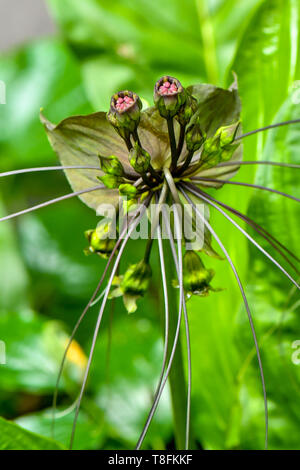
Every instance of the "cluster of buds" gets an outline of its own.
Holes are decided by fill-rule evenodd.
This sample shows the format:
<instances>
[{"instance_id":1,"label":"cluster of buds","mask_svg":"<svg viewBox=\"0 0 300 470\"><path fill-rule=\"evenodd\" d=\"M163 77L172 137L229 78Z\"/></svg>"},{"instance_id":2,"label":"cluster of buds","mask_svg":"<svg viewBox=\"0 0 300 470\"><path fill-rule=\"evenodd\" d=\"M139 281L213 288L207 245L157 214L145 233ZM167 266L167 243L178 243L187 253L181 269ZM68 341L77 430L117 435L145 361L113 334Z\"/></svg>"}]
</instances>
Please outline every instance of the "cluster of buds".
<instances>
[{"instance_id":1,"label":"cluster of buds","mask_svg":"<svg viewBox=\"0 0 300 470\"><path fill-rule=\"evenodd\" d=\"M127 270L123 276L119 276L115 278L113 282L114 290L112 290L110 294L110 298L114 298L116 297L123 296L124 305L129 313L133 313L137 308L136 301L145 294L148 289L150 281L152 275L152 271L150 266L144 259L138 263L131 265Z\"/></svg>"},{"instance_id":2,"label":"cluster of buds","mask_svg":"<svg viewBox=\"0 0 300 470\"><path fill-rule=\"evenodd\" d=\"M116 228L113 223L114 222L103 219L98 225L95 229L90 229L85 232L85 236L89 242L89 246L83 251L87 255L95 253L102 257L106 259L110 256L116 244L117 235Z\"/></svg>"},{"instance_id":3,"label":"cluster of buds","mask_svg":"<svg viewBox=\"0 0 300 470\"><path fill-rule=\"evenodd\" d=\"M177 79L169 76L164 76L156 82L154 90L154 103L161 117L167 120L172 156L171 171L176 170L184 172L192 160L193 154L202 148L200 160L207 167L215 166L221 161L229 160L239 144L234 142L239 127L239 123L219 128L213 137L208 138L202 129L197 100L181 84ZM153 187L162 181L161 175L154 170L151 164L151 156L142 146L138 133L138 128L141 118L142 103L138 95L130 91L122 91L112 96L107 119L126 143L130 165L143 183L145 189L141 191L139 185L132 182L132 173L126 173L119 159L113 155L109 157L99 156L101 169L105 174L98 178L110 189L118 189L120 194L124 199L128 210L135 205L139 197L143 198L149 191L148 184ZM122 296L125 306L129 313L134 312L137 308L136 301L145 294L149 286L151 275L151 269L147 257L141 261L129 267L123 276L116 276L112 284L113 288L110 293L110 298ZM186 251L183 260L183 284L187 297L193 294L205 296L213 289L210 284L215 272L206 268L196 251ZM86 234L89 244L86 253L96 253L105 257L109 256L115 247L116 239L110 236L112 227L110 222L101 221L95 230L88 230ZM177 161L183 148L187 150L186 159L181 166L177 167ZM180 125L180 136L177 144L173 124L174 117Z\"/></svg>"},{"instance_id":4,"label":"cluster of buds","mask_svg":"<svg viewBox=\"0 0 300 470\"><path fill-rule=\"evenodd\" d=\"M227 161L231 159L234 152L239 147L240 143L234 143L239 127L240 121L229 126L224 126L219 128L213 137L206 139L204 144L203 151L201 158L206 167L214 167L219 163L223 161Z\"/></svg>"}]
</instances>

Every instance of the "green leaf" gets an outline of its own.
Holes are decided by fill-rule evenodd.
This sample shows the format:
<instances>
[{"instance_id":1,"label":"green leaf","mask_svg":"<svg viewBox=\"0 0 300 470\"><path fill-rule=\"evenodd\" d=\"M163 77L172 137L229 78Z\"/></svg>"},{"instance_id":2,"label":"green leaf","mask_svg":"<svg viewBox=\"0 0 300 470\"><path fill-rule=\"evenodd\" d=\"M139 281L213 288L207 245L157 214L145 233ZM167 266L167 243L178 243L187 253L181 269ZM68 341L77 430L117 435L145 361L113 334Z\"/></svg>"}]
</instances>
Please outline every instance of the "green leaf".
<instances>
[{"instance_id":1,"label":"green leaf","mask_svg":"<svg viewBox=\"0 0 300 470\"><path fill-rule=\"evenodd\" d=\"M3 450L63 450L64 448L61 444L51 439L46 438L34 433L27 431L21 427L0 417L0 449Z\"/></svg>"},{"instance_id":2,"label":"green leaf","mask_svg":"<svg viewBox=\"0 0 300 470\"><path fill-rule=\"evenodd\" d=\"M236 80L228 90L208 84L201 84L188 87L188 91L197 98L199 107L199 116L201 128L207 135L207 137L212 137L220 127L230 125L239 121L241 110L241 105ZM228 172L228 166L221 168L213 168L206 170L200 170L197 174L205 177L230 179L236 174L236 168ZM243 158L243 145L241 144L235 151L230 160L233 161L241 161ZM220 183L209 183L204 186L216 188L222 186ZM242 133L242 127L240 126L238 133Z\"/></svg>"},{"instance_id":3,"label":"green leaf","mask_svg":"<svg viewBox=\"0 0 300 470\"><path fill-rule=\"evenodd\" d=\"M103 445L103 417L101 411L95 412L95 405L91 410L85 410L81 409L78 419L73 449L78 450L101 449ZM42 412L29 414L19 417L16 421L16 423L29 431L39 434L47 438L51 438L52 426L52 409L50 408ZM74 416L74 409L68 409L67 403L64 409L58 408L56 412L55 425L55 439L62 445L68 448L70 442L70 438Z\"/></svg>"},{"instance_id":4,"label":"green leaf","mask_svg":"<svg viewBox=\"0 0 300 470\"><path fill-rule=\"evenodd\" d=\"M252 17L242 37L233 62L228 71L228 84L231 80L231 71L237 72L242 102L244 106L243 117L244 126L246 131L252 130L270 123L285 99L295 80L295 69L296 63L295 59L299 53L299 20L300 9L299 2L292 0L265 0L258 8ZM263 134L253 137L248 144L250 159L254 159L257 151L262 151Z\"/></svg>"},{"instance_id":5,"label":"green leaf","mask_svg":"<svg viewBox=\"0 0 300 470\"><path fill-rule=\"evenodd\" d=\"M99 185L99 181L96 177L101 175L98 155L107 156L114 155L118 157L126 171L131 172L131 168L129 163L125 145L113 128L108 122L104 112L100 112L85 116L76 116L65 119L55 126L41 114L41 120L44 126L50 142L53 148L60 158L62 165L84 165L99 166L99 171L86 169L80 170L65 170L69 182L73 190L77 191ZM118 192L114 190L102 189L93 192L81 195L80 199L90 207L96 210L104 203L117 204L119 197Z\"/></svg>"},{"instance_id":6,"label":"green leaf","mask_svg":"<svg viewBox=\"0 0 300 470\"><path fill-rule=\"evenodd\" d=\"M170 148L166 120L162 118L156 108L157 107L151 107L142 112L141 121L138 129L141 137L142 147L151 155L151 162L155 168L162 168L165 163L170 157ZM175 133L178 134L178 126L175 122Z\"/></svg>"},{"instance_id":7,"label":"green leaf","mask_svg":"<svg viewBox=\"0 0 300 470\"><path fill-rule=\"evenodd\" d=\"M53 392L55 386L60 363L64 352L68 337L59 324L55 322L46 321L29 311L24 311L20 313L12 312L0 315L0 322L1 340L5 343L6 351L6 363L1 366L1 388L2 392L24 392L45 394ZM61 389L69 388L72 391L73 386L77 384L81 377L83 365L76 361L76 354L70 363L68 360L67 368L61 383Z\"/></svg>"}]
</instances>

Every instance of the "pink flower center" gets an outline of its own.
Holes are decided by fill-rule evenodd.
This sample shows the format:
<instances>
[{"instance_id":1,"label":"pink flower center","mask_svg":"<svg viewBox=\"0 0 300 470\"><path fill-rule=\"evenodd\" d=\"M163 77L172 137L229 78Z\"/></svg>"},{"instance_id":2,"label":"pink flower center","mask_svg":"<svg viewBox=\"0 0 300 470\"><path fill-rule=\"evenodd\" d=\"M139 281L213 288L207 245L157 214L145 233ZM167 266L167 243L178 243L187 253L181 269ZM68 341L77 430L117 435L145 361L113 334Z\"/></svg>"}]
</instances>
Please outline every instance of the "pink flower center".
<instances>
[{"instance_id":1,"label":"pink flower center","mask_svg":"<svg viewBox=\"0 0 300 470\"><path fill-rule=\"evenodd\" d=\"M178 89L175 83L172 83L172 85L169 81L165 81L159 88L159 93L162 95L170 95L174 94L178 92Z\"/></svg>"},{"instance_id":2,"label":"pink flower center","mask_svg":"<svg viewBox=\"0 0 300 470\"><path fill-rule=\"evenodd\" d=\"M122 111L126 110L131 107L131 106L134 102L134 99L128 96L123 96L125 97L120 97L116 100L115 107L118 111Z\"/></svg>"}]
</instances>

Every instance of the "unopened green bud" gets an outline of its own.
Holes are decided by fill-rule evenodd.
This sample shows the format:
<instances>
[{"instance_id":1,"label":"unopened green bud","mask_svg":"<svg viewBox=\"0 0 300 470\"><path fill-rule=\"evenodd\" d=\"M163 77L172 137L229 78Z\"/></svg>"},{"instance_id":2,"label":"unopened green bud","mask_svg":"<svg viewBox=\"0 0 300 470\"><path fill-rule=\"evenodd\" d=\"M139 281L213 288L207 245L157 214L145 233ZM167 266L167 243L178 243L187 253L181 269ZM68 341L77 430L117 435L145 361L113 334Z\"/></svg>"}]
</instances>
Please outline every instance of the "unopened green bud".
<instances>
[{"instance_id":1,"label":"unopened green bud","mask_svg":"<svg viewBox=\"0 0 300 470\"><path fill-rule=\"evenodd\" d=\"M85 251L86 254L92 253L96 253L105 258L109 257L115 246L116 242L116 229L111 221L103 220L98 224L97 229L85 231L85 235L89 243L89 247Z\"/></svg>"},{"instance_id":2,"label":"unopened green bud","mask_svg":"<svg viewBox=\"0 0 300 470\"><path fill-rule=\"evenodd\" d=\"M129 156L129 160L131 165L137 173L141 174L145 174L147 171L149 167L151 159L149 153L142 148L140 146L137 142L131 150Z\"/></svg>"},{"instance_id":3,"label":"unopened green bud","mask_svg":"<svg viewBox=\"0 0 300 470\"><path fill-rule=\"evenodd\" d=\"M138 263L130 266L127 270L124 276L115 277L112 286L115 288L109 293L109 298L113 298L123 296L124 304L129 314L133 312L137 309L136 301L145 294L149 286L150 281L152 273L150 265L143 260Z\"/></svg>"},{"instance_id":4,"label":"unopened green bud","mask_svg":"<svg viewBox=\"0 0 300 470\"><path fill-rule=\"evenodd\" d=\"M186 146L188 150L194 152L198 150L201 147L205 140L205 135L202 131L200 126L200 122L199 118L195 118L190 124L187 129L186 134Z\"/></svg>"},{"instance_id":5,"label":"unopened green bud","mask_svg":"<svg viewBox=\"0 0 300 470\"><path fill-rule=\"evenodd\" d=\"M115 156L104 157L99 155L100 165L100 169L101 167L102 171L108 174L116 176L122 176L124 172L123 167L118 158Z\"/></svg>"},{"instance_id":6,"label":"unopened green bud","mask_svg":"<svg viewBox=\"0 0 300 470\"><path fill-rule=\"evenodd\" d=\"M205 267L199 256L195 251L187 251L184 256L183 261L183 280L184 288L188 295L197 294L195 295L204 296L208 295L209 291L213 290L210 285L210 283L214 275L214 271L210 269L208 271Z\"/></svg>"},{"instance_id":7,"label":"unopened green bud","mask_svg":"<svg viewBox=\"0 0 300 470\"><path fill-rule=\"evenodd\" d=\"M219 135L206 139L206 140L204 144L203 153L206 155L210 155L217 154L219 153L221 148L220 145L220 137Z\"/></svg>"},{"instance_id":8,"label":"unopened green bud","mask_svg":"<svg viewBox=\"0 0 300 470\"><path fill-rule=\"evenodd\" d=\"M232 157L236 149L239 147L240 143L236 144L232 144L222 149L221 154L221 161L227 161L231 160Z\"/></svg>"},{"instance_id":9,"label":"unopened green bud","mask_svg":"<svg viewBox=\"0 0 300 470\"><path fill-rule=\"evenodd\" d=\"M107 118L112 125L117 131L122 138L127 139L137 128L140 121L140 112L142 108L142 103L138 95L130 91L122 91L113 95L111 99L110 109L107 114Z\"/></svg>"},{"instance_id":10,"label":"unopened green bud","mask_svg":"<svg viewBox=\"0 0 300 470\"><path fill-rule=\"evenodd\" d=\"M227 161L231 159L236 149L239 147L240 143L234 144L234 141L240 124L239 122L228 126L224 126L219 128L216 132L214 136L210 138L205 141L203 150L201 158L205 163L205 167L209 168L218 165L222 161Z\"/></svg>"},{"instance_id":11,"label":"unopened green bud","mask_svg":"<svg viewBox=\"0 0 300 470\"><path fill-rule=\"evenodd\" d=\"M121 288L124 294L135 296L143 296L146 292L148 288L152 273L150 265L143 260L138 263L130 266L127 270L124 276L121 284Z\"/></svg>"},{"instance_id":12,"label":"unopened green bud","mask_svg":"<svg viewBox=\"0 0 300 470\"><path fill-rule=\"evenodd\" d=\"M181 107L186 101L186 92L180 82L175 78L168 76L164 76L156 82L154 90L154 102L159 111L160 115L165 118L173 118L179 111Z\"/></svg>"},{"instance_id":13,"label":"unopened green bud","mask_svg":"<svg viewBox=\"0 0 300 470\"><path fill-rule=\"evenodd\" d=\"M218 129L215 135L215 137L219 136L220 138L220 145L222 148L226 147L231 144L232 144L235 139L240 125L240 121L238 122L228 126L223 126Z\"/></svg>"},{"instance_id":14,"label":"unopened green bud","mask_svg":"<svg viewBox=\"0 0 300 470\"><path fill-rule=\"evenodd\" d=\"M119 187L119 194L126 197L130 200L135 198L137 193L137 188L131 184L127 183L125 184L121 184Z\"/></svg>"},{"instance_id":15,"label":"unopened green bud","mask_svg":"<svg viewBox=\"0 0 300 470\"><path fill-rule=\"evenodd\" d=\"M119 187L119 186L122 182L122 178L121 178L118 176L113 175L109 174L106 174L98 178L107 188L111 189L115 189Z\"/></svg>"},{"instance_id":16,"label":"unopened green bud","mask_svg":"<svg viewBox=\"0 0 300 470\"><path fill-rule=\"evenodd\" d=\"M191 95L187 93L186 97L186 101L181 107L178 112L176 116L176 118L178 121L182 126L186 126L189 122L197 110L198 106L197 100Z\"/></svg>"}]
</instances>

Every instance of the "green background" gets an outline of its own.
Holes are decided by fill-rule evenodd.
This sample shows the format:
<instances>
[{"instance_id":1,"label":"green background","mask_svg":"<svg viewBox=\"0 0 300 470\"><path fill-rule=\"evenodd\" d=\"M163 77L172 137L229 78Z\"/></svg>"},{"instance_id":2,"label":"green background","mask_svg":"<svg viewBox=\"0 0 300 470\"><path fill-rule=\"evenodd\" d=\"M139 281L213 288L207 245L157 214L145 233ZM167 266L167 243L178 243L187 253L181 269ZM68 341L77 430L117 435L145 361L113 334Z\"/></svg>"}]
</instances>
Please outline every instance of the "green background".
<instances>
[{"instance_id":1,"label":"green background","mask_svg":"<svg viewBox=\"0 0 300 470\"><path fill-rule=\"evenodd\" d=\"M0 171L57 164L39 119L39 108L43 107L48 118L56 122L70 115L108 109L110 95L118 89L131 88L151 103L154 82L164 74L175 75L185 86L202 82L227 87L232 81L232 71L238 75L244 131L283 120L299 118L300 55L299 50L300 5L297 0L177 0L162 3L149 0L47 0L59 32L56 37L37 40L0 57L0 77L7 85L7 105L0 105ZM51 441L51 401L59 365L68 335L96 286L105 263L99 257L84 257L84 231L96 225L96 215L78 200L73 199L0 224L0 339L6 343L7 364L0 366L0 414L10 422L0 419L0 449L53 449L68 446L73 413L62 413L56 420L56 442ZM193 361L192 404L193 433L200 449L262 449L264 444L264 411L260 380L249 324L237 285L226 261L213 261L207 258L206 265L216 270L214 285L225 289L206 298L194 298L188 301ZM161 365L162 349L159 314L163 309L163 297L155 282L159 274L157 253L153 253L154 283L134 315L128 316L121 301L117 301L113 317L107 312L97 346L86 396L83 401L74 449L128 449L134 447L149 409ZM234 260L246 290L253 313L265 371L270 417L269 449L300 449L300 366L292 362L293 342L300 339L299 297L288 280L232 226L218 214L212 213L212 224ZM228 185L212 195L248 214L299 256L299 209L296 202L262 191ZM0 213L4 215L69 192L68 184L61 172L46 172L2 178L0 182ZM245 139L244 158L300 163L300 126L296 124ZM63 412L77 397L97 312L95 307L82 324L60 387L59 411ZM242 167L235 180L262 184L300 197L298 170L260 166ZM166 391L143 448L162 449L175 447L168 391ZM143 253L144 242L130 243L122 260L122 267L139 260Z\"/></svg>"}]
</instances>

